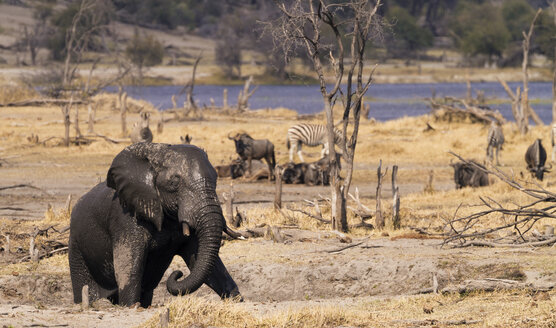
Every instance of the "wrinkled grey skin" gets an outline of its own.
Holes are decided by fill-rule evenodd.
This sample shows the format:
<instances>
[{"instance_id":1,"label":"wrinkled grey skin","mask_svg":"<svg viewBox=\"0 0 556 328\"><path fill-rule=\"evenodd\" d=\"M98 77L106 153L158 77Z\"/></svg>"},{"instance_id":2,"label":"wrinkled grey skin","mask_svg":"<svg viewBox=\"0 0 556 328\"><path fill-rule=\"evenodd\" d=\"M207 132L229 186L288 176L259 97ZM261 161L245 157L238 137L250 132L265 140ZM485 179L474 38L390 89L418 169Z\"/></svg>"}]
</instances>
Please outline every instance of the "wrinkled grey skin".
<instances>
[{"instance_id":1,"label":"wrinkled grey skin","mask_svg":"<svg viewBox=\"0 0 556 328\"><path fill-rule=\"evenodd\" d=\"M488 174L474 165L484 168L484 166L472 161L476 165L461 162L453 164L449 164L454 168L454 180L457 190L468 186L475 188L476 187L487 186L489 185Z\"/></svg>"},{"instance_id":2,"label":"wrinkled grey skin","mask_svg":"<svg viewBox=\"0 0 556 328\"><path fill-rule=\"evenodd\" d=\"M545 164L547 156L546 151L542 144L541 139L537 139L534 143L529 146L526 152L525 156L525 160L527 164L527 168L538 180L542 181L544 177L544 172L550 172L551 167L546 167Z\"/></svg>"},{"instance_id":3,"label":"wrinkled grey skin","mask_svg":"<svg viewBox=\"0 0 556 328\"><path fill-rule=\"evenodd\" d=\"M143 307L147 307L152 303L153 292L175 255L182 256L191 272L185 279L177 281L183 274L179 271L174 271L167 280L167 289L173 295L192 293L205 283L223 298L239 296L239 290L218 255L223 230L227 230L215 190L217 176L205 153L196 146L156 144L143 142L127 147L115 157L108 173L106 181L99 184L81 198L72 211L70 227L69 250L70 270L75 304L81 302L81 290L84 285L89 285L89 301L107 296L113 303L127 306L140 302Z\"/></svg>"}]
</instances>

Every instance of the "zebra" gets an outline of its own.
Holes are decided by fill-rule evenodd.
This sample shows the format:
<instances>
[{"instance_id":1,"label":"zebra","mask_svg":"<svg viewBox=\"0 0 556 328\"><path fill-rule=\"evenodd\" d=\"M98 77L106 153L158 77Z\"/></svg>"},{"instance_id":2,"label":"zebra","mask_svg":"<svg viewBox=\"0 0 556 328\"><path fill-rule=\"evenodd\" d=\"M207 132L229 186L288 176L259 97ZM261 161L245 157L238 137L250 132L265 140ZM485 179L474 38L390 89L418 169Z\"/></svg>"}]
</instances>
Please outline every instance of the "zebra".
<instances>
[{"instance_id":1,"label":"zebra","mask_svg":"<svg viewBox=\"0 0 556 328\"><path fill-rule=\"evenodd\" d=\"M302 151L302 144L313 147L319 145L323 145L323 148L321 152L321 158L325 156L329 152L328 145L327 127L323 125L300 123L289 128L287 135L287 146L289 150L289 158L290 162L293 162L293 157L296 150L299 158L301 162L304 162ZM339 144L344 141L343 133L334 127L334 143Z\"/></svg>"},{"instance_id":2,"label":"zebra","mask_svg":"<svg viewBox=\"0 0 556 328\"><path fill-rule=\"evenodd\" d=\"M488 131L487 140L487 159L492 162L494 155L494 150L496 150L496 165L500 165L499 160L499 152L503 145L505 141L502 127L499 122L493 121L492 122Z\"/></svg>"},{"instance_id":3,"label":"zebra","mask_svg":"<svg viewBox=\"0 0 556 328\"><path fill-rule=\"evenodd\" d=\"M151 129L150 131L149 125L150 113L144 111L140 113L141 118L141 122L136 122L133 127L130 135L132 143L142 142L146 142L150 143L153 139L153 135Z\"/></svg>"}]
</instances>

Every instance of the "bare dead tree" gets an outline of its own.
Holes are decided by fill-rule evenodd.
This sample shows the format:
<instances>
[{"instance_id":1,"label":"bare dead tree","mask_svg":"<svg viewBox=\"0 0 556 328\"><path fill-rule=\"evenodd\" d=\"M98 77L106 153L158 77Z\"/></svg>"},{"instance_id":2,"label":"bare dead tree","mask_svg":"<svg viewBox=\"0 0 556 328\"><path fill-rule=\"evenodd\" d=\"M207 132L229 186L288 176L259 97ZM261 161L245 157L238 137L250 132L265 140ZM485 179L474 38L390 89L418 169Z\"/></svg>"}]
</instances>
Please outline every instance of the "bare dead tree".
<instances>
[{"instance_id":1,"label":"bare dead tree","mask_svg":"<svg viewBox=\"0 0 556 328\"><path fill-rule=\"evenodd\" d=\"M531 197L531 201L525 204L515 204L513 208L506 207L490 197L479 197L482 206L486 209L464 217L457 217L457 209L453 219L447 222L450 232L444 240L443 244L462 247L474 245L481 246L507 246L513 244L535 246L550 245L556 242L554 235L538 236L533 241L526 234L532 231L536 223L543 218L556 219L556 194L545 189L538 185L531 187L517 181L496 167L491 170L467 160L454 153L450 153L465 163L473 165L478 169L495 176L505 183ZM492 228L479 228L481 219L492 219L491 215L499 215L502 219L503 224ZM507 234L486 242L486 238L496 232L500 233L507 232Z\"/></svg>"},{"instance_id":2,"label":"bare dead tree","mask_svg":"<svg viewBox=\"0 0 556 328\"><path fill-rule=\"evenodd\" d=\"M375 66L370 72L367 79L363 80L364 58L367 43L380 26L375 17L381 1L357 0L344 3L336 3L325 0L312 1L296 0L287 4L274 0L281 13L280 17L273 21L266 23L265 30L272 35L276 43L281 46L287 60L295 49L301 48L306 52L312 63L318 78L323 99L327 122L330 168L331 167L330 179L332 207L331 212L333 229L347 231L346 200L352 180L353 161L357 140L363 97L371 84ZM334 146L334 106L339 96L342 96L344 142L340 145L342 156L346 163L346 179L340 180L340 168L337 162ZM327 44L321 39L324 28L331 30L334 40L332 44ZM328 64L334 73L332 86L330 88L323 56L328 58ZM345 59L346 54L343 41L350 40L349 61ZM346 134L350 121L354 123L351 135ZM346 70L344 65L346 61L350 63ZM342 88L342 82L347 83Z\"/></svg>"},{"instance_id":3,"label":"bare dead tree","mask_svg":"<svg viewBox=\"0 0 556 328\"><path fill-rule=\"evenodd\" d=\"M521 98L521 91L520 87L516 87L516 91L515 95L509 87L506 82L499 77L497 77L498 80L502 85L512 102L512 113L520 131L522 135L527 133L529 128L528 127L528 121L526 118L527 116L522 105Z\"/></svg>"},{"instance_id":4,"label":"bare dead tree","mask_svg":"<svg viewBox=\"0 0 556 328\"><path fill-rule=\"evenodd\" d=\"M184 116L188 116L187 115L190 111L197 112L198 108L193 98L193 92L195 84L195 77L198 64L201 61L202 51L196 58L193 65L192 74L191 80L186 84L180 93L181 94L185 92L186 94L186 99L184 109Z\"/></svg>"},{"instance_id":5,"label":"bare dead tree","mask_svg":"<svg viewBox=\"0 0 556 328\"><path fill-rule=\"evenodd\" d=\"M522 43L523 53L522 71L523 79L523 91L521 97L522 107L526 114L525 119L527 122L530 116L537 125L543 125L542 121L536 113L530 106L528 96L529 89L528 84L528 58L530 46L530 40L534 29L534 25L536 20L542 11L540 7L536 13L526 34L525 31L522 32L524 39Z\"/></svg>"},{"instance_id":6,"label":"bare dead tree","mask_svg":"<svg viewBox=\"0 0 556 328\"><path fill-rule=\"evenodd\" d=\"M254 93L257 90L258 86L255 86L251 91L250 89L251 85L253 82L253 77L251 74L248 79L245 81L243 90L239 92L238 99L237 110L240 112L244 111L249 108L248 101L249 99Z\"/></svg>"}]
</instances>

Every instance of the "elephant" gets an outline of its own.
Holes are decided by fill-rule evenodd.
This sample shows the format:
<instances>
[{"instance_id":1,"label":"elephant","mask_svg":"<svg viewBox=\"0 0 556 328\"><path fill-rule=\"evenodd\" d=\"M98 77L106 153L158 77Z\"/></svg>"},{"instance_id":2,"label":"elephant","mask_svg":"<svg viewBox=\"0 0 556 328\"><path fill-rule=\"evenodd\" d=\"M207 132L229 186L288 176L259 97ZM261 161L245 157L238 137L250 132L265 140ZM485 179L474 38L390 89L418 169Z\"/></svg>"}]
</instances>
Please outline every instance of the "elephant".
<instances>
[{"instance_id":1,"label":"elephant","mask_svg":"<svg viewBox=\"0 0 556 328\"><path fill-rule=\"evenodd\" d=\"M148 307L152 302L153 293L175 255L182 256L191 273L179 282L184 273L175 270L167 279L167 290L173 295L182 295L195 292L204 282L222 298L234 297L242 300L239 289L219 257L222 233L237 237L226 225L215 189L217 176L205 152L194 145L175 145L140 142L127 147L114 158L105 180L94 187L77 202L71 214L69 245L69 261L74 303L82 303L82 286L89 285L89 301L107 297L114 304L129 306L140 302L141 307Z\"/></svg>"}]
</instances>

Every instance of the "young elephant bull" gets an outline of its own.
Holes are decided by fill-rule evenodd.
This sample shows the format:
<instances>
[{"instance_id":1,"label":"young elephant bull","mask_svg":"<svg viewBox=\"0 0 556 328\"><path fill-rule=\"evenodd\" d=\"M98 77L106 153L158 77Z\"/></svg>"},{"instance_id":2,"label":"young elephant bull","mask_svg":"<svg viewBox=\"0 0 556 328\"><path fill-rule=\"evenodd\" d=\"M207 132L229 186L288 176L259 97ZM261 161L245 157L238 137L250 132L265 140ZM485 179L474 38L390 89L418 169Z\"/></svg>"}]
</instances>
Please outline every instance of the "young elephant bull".
<instances>
[{"instance_id":1,"label":"young elephant bull","mask_svg":"<svg viewBox=\"0 0 556 328\"><path fill-rule=\"evenodd\" d=\"M181 271L174 271L167 280L167 289L173 295L181 295L193 292L205 283L223 298L239 296L238 287L226 269L218 255L223 231L233 234L226 226L215 190L217 176L204 151L194 146L145 143L138 143L127 147L114 158L105 182L99 184L81 198L72 211L69 242L69 263L75 304L82 301L82 287L88 284L90 302L102 297L108 297L113 303L128 306L140 302L141 306L147 307L152 303L153 292L175 255L182 256L190 270L190 275L178 282L183 275Z\"/></svg>"}]
</instances>

